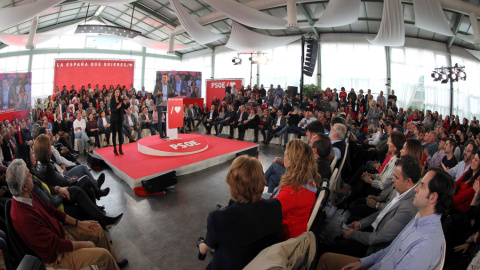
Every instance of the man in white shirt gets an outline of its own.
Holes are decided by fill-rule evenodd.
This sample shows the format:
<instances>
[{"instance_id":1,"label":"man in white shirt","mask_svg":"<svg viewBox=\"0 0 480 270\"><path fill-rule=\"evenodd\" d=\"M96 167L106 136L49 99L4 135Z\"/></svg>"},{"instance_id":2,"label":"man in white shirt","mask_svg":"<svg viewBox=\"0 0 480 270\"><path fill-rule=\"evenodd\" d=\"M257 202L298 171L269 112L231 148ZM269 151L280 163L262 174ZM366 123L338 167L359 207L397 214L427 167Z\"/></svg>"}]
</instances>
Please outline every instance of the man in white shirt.
<instances>
[{"instance_id":1,"label":"man in white shirt","mask_svg":"<svg viewBox=\"0 0 480 270\"><path fill-rule=\"evenodd\" d=\"M74 132L76 140L77 139L81 139L82 141L82 147L84 151L84 154L86 154L86 143L89 143L92 147L94 144L89 138L86 133L86 123L84 119L82 119L82 114L78 112L77 111L76 118L76 119L73 124Z\"/></svg>"},{"instance_id":2,"label":"man in white shirt","mask_svg":"<svg viewBox=\"0 0 480 270\"><path fill-rule=\"evenodd\" d=\"M450 175L454 177L456 181L469 169L472 162L472 151L477 150L477 147L473 141L470 141L464 150L464 158L465 159L460 162L454 167L446 171L450 174Z\"/></svg>"}]
</instances>

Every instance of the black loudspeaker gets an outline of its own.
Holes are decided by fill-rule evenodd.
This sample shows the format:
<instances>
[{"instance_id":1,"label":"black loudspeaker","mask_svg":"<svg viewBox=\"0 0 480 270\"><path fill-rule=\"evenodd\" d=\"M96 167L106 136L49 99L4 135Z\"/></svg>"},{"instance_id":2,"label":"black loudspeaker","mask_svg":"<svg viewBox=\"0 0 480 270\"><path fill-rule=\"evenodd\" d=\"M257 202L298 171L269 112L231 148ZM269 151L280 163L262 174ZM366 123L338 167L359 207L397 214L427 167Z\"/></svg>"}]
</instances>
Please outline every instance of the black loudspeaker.
<instances>
[{"instance_id":1,"label":"black loudspeaker","mask_svg":"<svg viewBox=\"0 0 480 270\"><path fill-rule=\"evenodd\" d=\"M178 183L176 175L176 171L172 171L172 172L167 173L157 177L147 180L140 181L142 182L142 186L144 187L146 192L151 193L159 192L164 191L169 187L174 185Z\"/></svg>"},{"instance_id":2,"label":"black loudspeaker","mask_svg":"<svg viewBox=\"0 0 480 270\"><path fill-rule=\"evenodd\" d=\"M259 152L259 151L258 147L254 147L256 148L251 148L237 153L236 156L237 157L243 155L247 155L251 157L255 157L258 158Z\"/></svg>"},{"instance_id":3,"label":"black loudspeaker","mask_svg":"<svg viewBox=\"0 0 480 270\"><path fill-rule=\"evenodd\" d=\"M295 96L298 92L298 87L294 86L288 86L287 89L286 94L288 94L290 98L296 97Z\"/></svg>"},{"instance_id":4,"label":"black loudspeaker","mask_svg":"<svg viewBox=\"0 0 480 270\"><path fill-rule=\"evenodd\" d=\"M87 156L87 164L91 169L95 170L99 170L104 166L107 164L101 159L99 159L95 157L90 153Z\"/></svg>"},{"instance_id":5,"label":"black loudspeaker","mask_svg":"<svg viewBox=\"0 0 480 270\"><path fill-rule=\"evenodd\" d=\"M303 70L305 75L311 77L313 74L316 65L318 52L318 44L317 40L311 38L306 40L305 45L306 52L304 61Z\"/></svg>"},{"instance_id":6,"label":"black loudspeaker","mask_svg":"<svg viewBox=\"0 0 480 270\"><path fill-rule=\"evenodd\" d=\"M231 93L232 86L231 88L231 86L227 86L225 89L226 94L228 92L230 95Z\"/></svg>"}]
</instances>

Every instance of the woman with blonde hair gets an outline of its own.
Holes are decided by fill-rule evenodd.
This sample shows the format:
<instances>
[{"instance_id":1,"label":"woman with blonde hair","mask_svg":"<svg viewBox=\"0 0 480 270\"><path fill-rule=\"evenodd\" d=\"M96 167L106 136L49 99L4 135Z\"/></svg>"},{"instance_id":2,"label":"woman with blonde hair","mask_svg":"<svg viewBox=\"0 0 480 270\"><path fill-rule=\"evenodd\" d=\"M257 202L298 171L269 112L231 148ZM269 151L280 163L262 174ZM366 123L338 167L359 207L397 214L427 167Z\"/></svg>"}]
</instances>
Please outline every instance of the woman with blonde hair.
<instances>
[{"instance_id":1,"label":"woman with blonde hair","mask_svg":"<svg viewBox=\"0 0 480 270\"><path fill-rule=\"evenodd\" d=\"M282 212L281 205L278 200L272 199L265 200L261 199L265 184L262 166L258 159L244 155L236 158L232 163L226 177L226 183L230 186L231 201L229 206L209 213L207 220L207 231L206 238L200 237L197 242L199 250L199 259L203 260L208 252L215 248L215 254L207 269L242 269L263 249L280 241L280 236L282 220Z\"/></svg>"},{"instance_id":2,"label":"woman with blonde hair","mask_svg":"<svg viewBox=\"0 0 480 270\"><path fill-rule=\"evenodd\" d=\"M307 230L307 223L316 198L316 191L321 179L317 169L317 165L313 150L308 144L298 139L295 139L287 143L286 149L284 153L284 165L286 169L285 173L282 177L278 187L273 194L274 198L278 199L282 206L282 239L285 240L291 238L295 238Z\"/></svg>"}]
</instances>

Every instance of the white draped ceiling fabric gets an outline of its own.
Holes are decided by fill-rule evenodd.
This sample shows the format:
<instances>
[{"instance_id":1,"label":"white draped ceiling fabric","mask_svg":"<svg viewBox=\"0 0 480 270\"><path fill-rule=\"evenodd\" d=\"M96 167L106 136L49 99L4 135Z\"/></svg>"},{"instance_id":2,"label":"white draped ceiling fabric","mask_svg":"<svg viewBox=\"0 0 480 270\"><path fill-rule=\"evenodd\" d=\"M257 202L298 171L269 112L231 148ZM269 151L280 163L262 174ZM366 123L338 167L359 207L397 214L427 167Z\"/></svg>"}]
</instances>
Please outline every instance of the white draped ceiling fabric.
<instances>
[{"instance_id":1,"label":"white draped ceiling fabric","mask_svg":"<svg viewBox=\"0 0 480 270\"><path fill-rule=\"evenodd\" d=\"M29 20L47 10L64 1L62 0L42 0L40 1L30 2L25 4L21 3L15 5L17 6L0 8L0 32L11 27L22 23Z\"/></svg>"},{"instance_id":2,"label":"white draped ceiling fabric","mask_svg":"<svg viewBox=\"0 0 480 270\"><path fill-rule=\"evenodd\" d=\"M192 18L188 12L182 5L178 0L169 0L181 24L185 29L187 33L191 36L193 40L200 44L207 44L222 38L224 36L221 34L217 34L210 31L205 28L199 23L194 19Z\"/></svg>"},{"instance_id":3,"label":"white draped ceiling fabric","mask_svg":"<svg viewBox=\"0 0 480 270\"><path fill-rule=\"evenodd\" d=\"M451 30L448 22L439 0L413 0L415 17L415 26L422 29L441 34L447 36L454 36Z\"/></svg>"},{"instance_id":4,"label":"white draped ceiling fabric","mask_svg":"<svg viewBox=\"0 0 480 270\"><path fill-rule=\"evenodd\" d=\"M367 38L371 43L375 45L386 46L403 46L405 42L405 28L403 16L403 7L400 0L385 0L384 2L382 19L379 31L375 39L371 40Z\"/></svg>"},{"instance_id":5,"label":"white draped ceiling fabric","mask_svg":"<svg viewBox=\"0 0 480 270\"><path fill-rule=\"evenodd\" d=\"M240 51L258 51L269 50L279 46L286 45L295 41L301 38L301 36L291 36L279 37L269 36L257 33L250 30L233 21L232 26L230 38L225 46L233 50Z\"/></svg>"},{"instance_id":6,"label":"white draped ceiling fabric","mask_svg":"<svg viewBox=\"0 0 480 270\"><path fill-rule=\"evenodd\" d=\"M474 35L466 35L458 33L457 33L456 37L463 40L463 41L467 42L471 44L476 44L475 40ZM478 41L479 43L476 43L479 44L480 44L480 41L479 39Z\"/></svg>"},{"instance_id":7,"label":"white draped ceiling fabric","mask_svg":"<svg viewBox=\"0 0 480 270\"><path fill-rule=\"evenodd\" d=\"M79 24L84 22L79 22L73 24L56 29L46 32L40 33L36 33L34 39L34 45L39 44L47 41L58 36L60 36L66 33L74 28ZM0 33L0 41L8 45L13 46L26 46L28 42L28 38L30 34L16 34Z\"/></svg>"},{"instance_id":8,"label":"white draped ceiling fabric","mask_svg":"<svg viewBox=\"0 0 480 270\"><path fill-rule=\"evenodd\" d=\"M316 27L334 27L346 25L356 22L358 18L361 6L361 0L330 0L325 10L322 14L318 21L313 25ZM338 15L341 14L341 16Z\"/></svg>"},{"instance_id":9,"label":"white draped ceiling fabric","mask_svg":"<svg viewBox=\"0 0 480 270\"><path fill-rule=\"evenodd\" d=\"M151 49L167 51L169 47L169 43L168 42L164 42L153 40L142 36L138 36L131 40L140 45ZM175 51L189 48L195 46L195 45L174 44L173 50Z\"/></svg>"},{"instance_id":10,"label":"white draped ceiling fabric","mask_svg":"<svg viewBox=\"0 0 480 270\"><path fill-rule=\"evenodd\" d=\"M224 14L228 17L244 25L255 28L264 29L285 29L287 21L270 15L245 5L236 1L230 0L203 0L210 5L218 11Z\"/></svg>"},{"instance_id":11,"label":"white draped ceiling fabric","mask_svg":"<svg viewBox=\"0 0 480 270\"><path fill-rule=\"evenodd\" d=\"M127 4L135 1L133 0L86 0L82 1L91 4L99 5L104 6L114 6Z\"/></svg>"}]
</instances>

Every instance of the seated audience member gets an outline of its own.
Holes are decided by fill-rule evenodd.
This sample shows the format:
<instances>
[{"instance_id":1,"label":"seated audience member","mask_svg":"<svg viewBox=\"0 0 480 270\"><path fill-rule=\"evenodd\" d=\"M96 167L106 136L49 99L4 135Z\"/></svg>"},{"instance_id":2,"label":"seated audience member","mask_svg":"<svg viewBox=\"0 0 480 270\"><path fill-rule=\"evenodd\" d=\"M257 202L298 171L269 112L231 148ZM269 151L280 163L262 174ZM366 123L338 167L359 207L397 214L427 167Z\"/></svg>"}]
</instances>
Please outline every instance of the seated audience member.
<instances>
[{"instance_id":1,"label":"seated audience member","mask_svg":"<svg viewBox=\"0 0 480 270\"><path fill-rule=\"evenodd\" d=\"M281 157L277 157L271 162L273 163L269 167L265 172L265 177L266 183L268 187L268 193L272 193L279 183L281 179L285 172L284 159ZM312 146L313 142L322 139L318 137L318 133L323 134L324 131L323 126L319 121L315 121L306 126L306 131L307 141L310 146ZM322 166L322 172L319 167L319 172L322 178L330 179L331 173L330 164L328 164L329 171L323 169L324 167ZM330 144L328 148L323 149L320 151L317 150L318 153L322 152L323 155L328 149L327 158L331 151L331 143L328 137L328 141ZM320 161L316 155L317 163L321 162L323 166L323 156ZM322 138L324 143L326 138ZM321 155L318 154L319 158Z\"/></svg>"},{"instance_id":2,"label":"seated audience member","mask_svg":"<svg viewBox=\"0 0 480 270\"><path fill-rule=\"evenodd\" d=\"M445 140L440 140L438 144L438 151L434 152L436 153L432 155L427 155L426 162L426 167L428 168L435 167L439 168L441 166L441 162L445 156L446 154L445 150L446 142Z\"/></svg>"},{"instance_id":3,"label":"seated audience member","mask_svg":"<svg viewBox=\"0 0 480 270\"><path fill-rule=\"evenodd\" d=\"M12 136L12 135L8 128L6 126L3 130L3 132L2 137L3 135L3 140L1 146L3 157L3 161L7 163L12 161L13 159L15 148L11 140Z\"/></svg>"},{"instance_id":4,"label":"seated audience member","mask_svg":"<svg viewBox=\"0 0 480 270\"><path fill-rule=\"evenodd\" d=\"M315 202L317 187L321 180L318 172L313 149L307 144L300 140L296 139L288 142L284 155L285 174L282 177L278 187L273 193L273 197L279 200L282 206L282 239L286 240L290 238L295 238L307 230L307 223L313 206Z\"/></svg>"},{"instance_id":5,"label":"seated audience member","mask_svg":"<svg viewBox=\"0 0 480 270\"><path fill-rule=\"evenodd\" d=\"M464 150L464 159L461 161L454 167L446 171L451 175L457 180L468 171L472 162L472 153L473 151L477 151L478 148L476 144L472 141L468 141L466 146Z\"/></svg>"},{"instance_id":6,"label":"seated audience member","mask_svg":"<svg viewBox=\"0 0 480 270\"><path fill-rule=\"evenodd\" d=\"M211 133L212 126L213 126L218 115L218 113L215 109L215 105L211 105L211 110L208 112L206 114L205 120L203 120L203 124L206 130L206 134L208 135L212 134ZM217 130L215 125L215 131L217 134Z\"/></svg>"},{"instance_id":7,"label":"seated audience member","mask_svg":"<svg viewBox=\"0 0 480 270\"><path fill-rule=\"evenodd\" d=\"M392 132L392 136L388 139L389 151L393 155L380 174L372 174L366 171L357 171L345 187L337 191L338 194L346 195L350 192L347 200L352 201L360 197L365 197L368 195L378 195L383 190L391 186L396 160L400 157L400 152L405 142L405 136L399 132Z\"/></svg>"},{"instance_id":8,"label":"seated audience member","mask_svg":"<svg viewBox=\"0 0 480 270\"><path fill-rule=\"evenodd\" d=\"M331 140L334 154L337 158L337 160L341 161L345 153L346 147L345 140L344 140L347 133L346 125L339 123L332 124L332 126L330 130L329 136ZM342 162L336 162L339 164Z\"/></svg>"},{"instance_id":9,"label":"seated audience member","mask_svg":"<svg viewBox=\"0 0 480 270\"><path fill-rule=\"evenodd\" d=\"M358 221L355 221L349 224L349 229L342 231L343 239L336 241L331 245L327 245L323 248L318 248L321 250L358 257L363 257L371 254L388 246L414 216L416 211L412 204L415 196L415 187L421 176L421 170L418 161L415 157L407 155L396 160L394 176L392 180L396 195L384 208Z\"/></svg>"},{"instance_id":10,"label":"seated audience member","mask_svg":"<svg viewBox=\"0 0 480 270\"><path fill-rule=\"evenodd\" d=\"M452 205L456 211L459 211L465 213L469 208L471 202L475 194L473 187L475 180L480 180L480 160L479 153L473 150L472 154L472 158L471 165L468 171L456 181L456 190Z\"/></svg>"},{"instance_id":11,"label":"seated audience member","mask_svg":"<svg viewBox=\"0 0 480 270\"><path fill-rule=\"evenodd\" d=\"M201 116L199 116L197 110L195 109L193 104L189 104L187 111L187 113L186 124L189 129L189 131L192 131L192 129L198 127L198 126L201 122ZM195 121L198 121L196 125L195 126Z\"/></svg>"},{"instance_id":12,"label":"seated audience member","mask_svg":"<svg viewBox=\"0 0 480 270\"><path fill-rule=\"evenodd\" d=\"M235 117L231 123L230 121L230 132L229 139L233 139L234 131L235 128L238 128L238 139L243 142L245 130L242 126L244 121L246 121L248 117L248 113L245 109L245 105L240 105Z\"/></svg>"},{"instance_id":13,"label":"seated audience member","mask_svg":"<svg viewBox=\"0 0 480 270\"><path fill-rule=\"evenodd\" d=\"M280 202L275 199L264 200L261 198L264 187L264 182L261 163L257 159L243 155L235 159L232 163L226 177L226 181L230 188L231 202L229 206L222 209L211 212L207 219L207 228L206 239L200 238L198 242L199 252L205 256L211 249L216 249L212 260L206 269L242 269L263 249L279 242L282 225L282 208Z\"/></svg>"},{"instance_id":14,"label":"seated audience member","mask_svg":"<svg viewBox=\"0 0 480 270\"><path fill-rule=\"evenodd\" d=\"M147 107L143 107L142 109L142 113L139 116L139 120L141 128L142 129L149 129L151 133L152 136L156 134L155 126L152 123L153 119L152 115L148 112L148 108Z\"/></svg>"},{"instance_id":15,"label":"seated audience member","mask_svg":"<svg viewBox=\"0 0 480 270\"><path fill-rule=\"evenodd\" d=\"M266 131L270 130L274 119L270 116L270 111L269 109L265 109L262 116L259 115L259 120L258 125L255 129L254 134L255 132L255 139L256 137L258 141L258 131L260 131L263 137L263 141L267 139ZM260 110L259 113L260 115Z\"/></svg>"},{"instance_id":16,"label":"seated audience member","mask_svg":"<svg viewBox=\"0 0 480 270\"><path fill-rule=\"evenodd\" d=\"M442 251L445 247L441 220L441 216L446 214L451 204L455 189L455 183L451 176L437 168L432 168L422 179L415 189L415 193L413 205L418 212L415 216L389 246L367 257L361 258L331 253L326 253L321 256L317 270L330 269L346 269L350 270L365 269L377 270L384 269L423 269L427 270L434 269L440 261L442 256Z\"/></svg>"},{"instance_id":17,"label":"seated audience member","mask_svg":"<svg viewBox=\"0 0 480 270\"><path fill-rule=\"evenodd\" d=\"M13 195L10 213L14 229L26 245L43 261L56 268L79 269L91 265L96 265L103 269L116 269L125 267L129 262L125 259L118 259L103 231L96 221L80 221L69 216L41 200L33 191L32 177L23 160L14 160L7 170L7 183Z\"/></svg>"},{"instance_id":18,"label":"seated audience member","mask_svg":"<svg viewBox=\"0 0 480 270\"><path fill-rule=\"evenodd\" d=\"M233 105L228 105L228 110L224 115L223 119L218 122L220 126L219 127L217 134L216 132L216 136L217 136L222 133L223 127L226 125L230 126L230 122L231 124L234 120L235 122L236 111L235 113Z\"/></svg>"},{"instance_id":19,"label":"seated audience member","mask_svg":"<svg viewBox=\"0 0 480 270\"><path fill-rule=\"evenodd\" d=\"M328 157L331 151L332 151L331 142L328 136L322 133L317 133L314 139L311 140L311 146L314 152L318 168L318 172L322 179L330 179L332 173L329 161L328 162Z\"/></svg>"},{"instance_id":20,"label":"seated audience member","mask_svg":"<svg viewBox=\"0 0 480 270\"><path fill-rule=\"evenodd\" d=\"M275 120L273 122L270 130L268 130L266 140L263 141L264 144L268 144L271 140L272 139L274 134L286 126L286 118L283 114L283 112L282 110L278 110L277 115L275 118Z\"/></svg>"},{"instance_id":21,"label":"seated audience member","mask_svg":"<svg viewBox=\"0 0 480 270\"><path fill-rule=\"evenodd\" d=\"M80 187L83 185L88 185L87 181L83 179L79 179L77 186L66 187L47 185L33 166L36 164L35 156L29 145L24 144L20 144L17 148L15 155L16 159L22 159L32 175L34 186L33 192L37 195L44 201L61 210L67 213L71 216L84 217L98 221L103 228L106 229L116 225L124 215L122 214L114 218L112 217L105 216L100 208L96 204L95 196L100 196L106 193L88 194ZM63 207L69 205L70 207Z\"/></svg>"},{"instance_id":22,"label":"seated audience member","mask_svg":"<svg viewBox=\"0 0 480 270\"><path fill-rule=\"evenodd\" d=\"M56 120L53 124L53 128L52 129L53 135L57 135L58 134L60 136L65 137L65 138L67 142L70 141L70 136L67 131L67 126L63 119L61 114L57 114L56 116Z\"/></svg>"},{"instance_id":23,"label":"seated audience member","mask_svg":"<svg viewBox=\"0 0 480 270\"><path fill-rule=\"evenodd\" d=\"M141 134L140 125L137 120L137 116L136 118L134 114L133 115L130 108L128 108L124 111L126 112L123 116L123 122L122 127L123 125L123 131L126 132L128 139L129 137L130 142L136 142L133 138L133 131L136 131L138 135L138 139L142 138L141 137Z\"/></svg>"},{"instance_id":24,"label":"seated audience member","mask_svg":"<svg viewBox=\"0 0 480 270\"><path fill-rule=\"evenodd\" d=\"M105 110L101 110L100 113L100 117L98 117L98 123L99 133L100 135L103 134L105 135L105 139L104 139L107 143L107 145L110 145L110 138L111 130L110 125L111 127L109 115L107 117Z\"/></svg>"},{"instance_id":25,"label":"seated audience member","mask_svg":"<svg viewBox=\"0 0 480 270\"><path fill-rule=\"evenodd\" d=\"M441 163L440 167L445 170L449 170L451 168L455 167L458 163L456 158L454 154L454 152L457 146L455 139L450 138L446 140L445 147L445 155L442 160Z\"/></svg>"},{"instance_id":26,"label":"seated audience member","mask_svg":"<svg viewBox=\"0 0 480 270\"><path fill-rule=\"evenodd\" d=\"M82 147L85 154L86 154L86 143L89 143L91 147L95 144L91 141L86 133L86 123L84 119L82 119L82 114L78 112L77 111L76 118L76 119L73 124L74 131L75 137L82 140Z\"/></svg>"},{"instance_id":27,"label":"seated audience member","mask_svg":"<svg viewBox=\"0 0 480 270\"><path fill-rule=\"evenodd\" d=\"M93 113L89 113L91 114L88 114L88 121L86 124L86 131L88 136L90 137L94 137L95 139L95 144L99 149L101 146L101 145L99 137L99 130L97 121L94 118L94 117Z\"/></svg>"},{"instance_id":28,"label":"seated audience member","mask_svg":"<svg viewBox=\"0 0 480 270\"><path fill-rule=\"evenodd\" d=\"M312 112L308 111L306 112L305 113L305 117L299 122L297 126L287 126L281 129L281 130L274 134L275 137L280 137L278 136L283 135L284 142L283 146L285 147L288 141L288 133L295 133L297 134L297 138L301 138L302 134L304 131L306 126L312 122L316 120L312 115Z\"/></svg>"},{"instance_id":29,"label":"seated audience member","mask_svg":"<svg viewBox=\"0 0 480 270\"><path fill-rule=\"evenodd\" d=\"M247 111L248 115L247 119L239 126L239 133L240 131L244 133L248 129L254 129L258 126L259 122L259 118L260 119L258 115L253 108L247 107ZM257 137L254 137L254 141L252 142L258 142L258 133L255 133L254 131L254 136L257 135Z\"/></svg>"}]
</instances>

